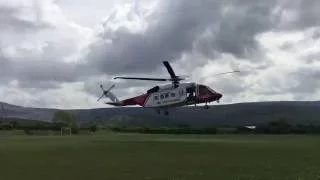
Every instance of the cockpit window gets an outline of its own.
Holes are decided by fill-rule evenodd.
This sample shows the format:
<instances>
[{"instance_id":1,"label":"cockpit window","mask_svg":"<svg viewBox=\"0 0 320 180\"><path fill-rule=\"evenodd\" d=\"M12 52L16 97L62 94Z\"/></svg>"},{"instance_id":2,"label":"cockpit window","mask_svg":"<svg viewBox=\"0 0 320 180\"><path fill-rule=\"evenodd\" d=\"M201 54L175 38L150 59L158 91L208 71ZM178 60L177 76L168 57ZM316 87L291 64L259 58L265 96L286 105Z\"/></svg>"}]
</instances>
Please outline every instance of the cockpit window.
<instances>
[{"instance_id":1,"label":"cockpit window","mask_svg":"<svg viewBox=\"0 0 320 180\"><path fill-rule=\"evenodd\" d=\"M217 93L215 91L208 87L203 85L199 85L199 92L202 93L210 92L210 91L214 93Z\"/></svg>"},{"instance_id":2,"label":"cockpit window","mask_svg":"<svg viewBox=\"0 0 320 180\"><path fill-rule=\"evenodd\" d=\"M147 94L151 94L152 93L160 91L159 90L159 86L156 86L152 88L148 90L147 89Z\"/></svg>"},{"instance_id":3,"label":"cockpit window","mask_svg":"<svg viewBox=\"0 0 320 180\"><path fill-rule=\"evenodd\" d=\"M212 89L213 88L207 87L209 90L215 93L217 92Z\"/></svg>"}]
</instances>

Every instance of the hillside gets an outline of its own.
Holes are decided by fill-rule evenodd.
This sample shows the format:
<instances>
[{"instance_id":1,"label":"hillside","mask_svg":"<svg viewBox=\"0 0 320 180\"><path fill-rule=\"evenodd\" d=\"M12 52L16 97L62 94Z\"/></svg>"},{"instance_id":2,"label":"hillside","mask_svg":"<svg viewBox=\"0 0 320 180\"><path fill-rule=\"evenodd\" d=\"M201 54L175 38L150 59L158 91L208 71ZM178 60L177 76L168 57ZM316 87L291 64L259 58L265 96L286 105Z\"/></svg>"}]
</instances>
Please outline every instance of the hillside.
<instances>
[{"instance_id":1,"label":"hillside","mask_svg":"<svg viewBox=\"0 0 320 180\"><path fill-rule=\"evenodd\" d=\"M0 117L13 118L30 119L39 120L43 121L50 122L56 110L55 109L37 108L26 107L14 105L6 103L0 102Z\"/></svg>"},{"instance_id":2,"label":"hillside","mask_svg":"<svg viewBox=\"0 0 320 180\"><path fill-rule=\"evenodd\" d=\"M245 103L211 106L210 109L206 110L201 107L192 107L194 106L172 109L169 116L158 115L154 109L141 108L135 107L111 108L90 109L70 110L73 114L74 112L80 124L87 124L93 122L103 122L109 124L134 125L145 126L167 126L179 124L188 124L197 127L201 127L215 125L254 125L271 121L276 120L280 117L284 117L288 119L290 123L297 124L320 124L320 101L305 102L299 101L285 101L281 102L265 102ZM30 108L1 103L0 105L3 105L3 109L0 114L6 117L11 117L27 119L36 119L49 122L52 118L57 109Z\"/></svg>"}]
</instances>

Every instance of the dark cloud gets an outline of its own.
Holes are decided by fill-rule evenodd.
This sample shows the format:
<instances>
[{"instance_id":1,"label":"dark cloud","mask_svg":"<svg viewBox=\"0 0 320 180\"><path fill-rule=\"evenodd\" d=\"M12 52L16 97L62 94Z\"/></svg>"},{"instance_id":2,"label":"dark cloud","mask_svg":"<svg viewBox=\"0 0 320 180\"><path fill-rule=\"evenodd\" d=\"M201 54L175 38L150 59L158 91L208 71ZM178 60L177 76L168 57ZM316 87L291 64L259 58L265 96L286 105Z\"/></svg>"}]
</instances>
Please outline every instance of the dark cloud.
<instances>
[{"instance_id":1,"label":"dark cloud","mask_svg":"<svg viewBox=\"0 0 320 180\"><path fill-rule=\"evenodd\" d=\"M89 63L97 66L100 71L110 74L126 72L128 73L132 72L137 73L142 71L145 72L152 72L156 67L160 65L163 60L175 60L179 59L182 53L191 50L192 44L198 33L200 31L206 26L205 22L212 18L218 8L215 8L217 3L206 1L203 4L192 1L183 1L179 0L174 2L162 1L160 6L152 16L156 19L151 18L150 23L147 29L144 33L134 33L129 30L124 28L120 28L116 31L110 31L108 21L112 21L112 18L108 19L104 24L105 31L101 35L102 39L100 44L93 44L90 48L91 51L87 58L90 62ZM104 43L106 39L107 39L113 43ZM199 8L200 9L204 9L204 11L194 11ZM210 6L211 8L205 8L205 6Z\"/></svg>"},{"instance_id":2,"label":"dark cloud","mask_svg":"<svg viewBox=\"0 0 320 180\"><path fill-rule=\"evenodd\" d=\"M18 81L19 87L26 88L42 88L40 89L47 88L49 89L54 88L58 88L61 83L69 82L73 82L77 80L77 74L74 67L70 65L65 63L53 62L42 62L30 60L31 61L17 62L10 62L6 67L2 66L1 70L1 78L2 82L8 83L14 80Z\"/></svg>"},{"instance_id":3,"label":"dark cloud","mask_svg":"<svg viewBox=\"0 0 320 180\"><path fill-rule=\"evenodd\" d=\"M133 32L129 29L122 27L115 30L109 27L114 25L117 12L113 12L103 24L103 31L99 34L100 40L96 43L91 44L89 53L87 57L88 65L95 67L97 71L109 74L151 72L156 68L161 66L161 61L165 60L178 61L184 53L192 52L201 53L209 58L213 59L222 53L229 53L237 57L244 58L249 60L257 53L261 53L259 57L264 56L255 39L256 34L268 31L274 27L277 22L272 17L272 11L277 6L277 1L217 1L211 0L201 1L193 1L179 0L177 1L160 1L160 4L154 12L148 17L141 17L148 21L148 26L146 30L142 32ZM128 19L133 18L130 16L140 16L135 5L128 15ZM121 26L121 22L116 22Z\"/></svg>"},{"instance_id":4,"label":"dark cloud","mask_svg":"<svg viewBox=\"0 0 320 180\"><path fill-rule=\"evenodd\" d=\"M20 56L7 57L2 53L0 53L0 60L1 64L0 68L1 72L0 71L1 76L0 79L4 82L8 83L14 80L18 81L19 87L26 88L47 88L49 89L54 88L58 88L60 83L69 82L73 82L82 77L82 72L77 70L77 64L71 63L67 63L61 60L62 57L69 53L64 53L57 48L54 52L53 48L48 48L50 49L42 48L43 52L39 53L35 53L29 50L16 48L16 54Z\"/></svg>"},{"instance_id":5,"label":"dark cloud","mask_svg":"<svg viewBox=\"0 0 320 180\"><path fill-rule=\"evenodd\" d=\"M208 29L212 36L203 40L204 45L200 46L199 51L203 52L202 48L207 45L206 50L213 51L220 53L229 53L237 57L244 58L251 58L253 54L259 51L259 47L255 39L255 35L259 33L267 31L273 27L273 23L271 16L271 12L275 5L276 5L275 1L233 1L235 2L225 5L221 5L221 8L227 8L227 11L223 13L222 19L216 19L217 23ZM215 58L209 55L208 58Z\"/></svg>"},{"instance_id":6,"label":"dark cloud","mask_svg":"<svg viewBox=\"0 0 320 180\"><path fill-rule=\"evenodd\" d=\"M73 63L67 63L63 61L64 58L72 55L76 52L78 40L73 40L74 37L71 33L66 36L60 31L68 28L64 27L54 27L48 18L48 13L43 13L44 10L40 3L45 3L49 11L55 5L47 1L45 1L38 3L33 2L32 6L28 6L29 1L25 5L20 6L8 3L7 4L3 3L0 6L0 48L0 81L3 83L8 84L12 81L17 81L19 87L26 88L30 88L51 89L58 88L60 83L67 82L73 82L82 77L82 72L78 70L77 64Z\"/></svg>"},{"instance_id":7,"label":"dark cloud","mask_svg":"<svg viewBox=\"0 0 320 180\"><path fill-rule=\"evenodd\" d=\"M19 66L14 68L19 72L15 73L25 81L29 80L34 81L48 80L69 82L74 81L79 77L104 74L114 75L117 74L132 74L150 73L163 69L162 60L178 61L184 53L188 53L194 51L202 54L208 57L213 58L222 53L229 53L237 57L258 61L262 59L252 58L251 55L260 50L254 36L262 32L268 31L276 26L277 21L272 18L272 12L278 4L277 1L250 1L252 0L240 1L235 0L225 2L221 1L207 0L199 2L182 0L172 1L160 1L157 8L147 17L143 17L143 10L138 6L132 6L130 13L126 14L129 20L137 16L147 21L148 25L144 32L135 32L115 20L119 12L115 11L109 17L102 25L103 31L98 34L99 41L91 44L89 47L89 53L85 58L87 64L83 65L61 63L56 60L73 50L68 48L68 46L61 48L62 43L57 46L51 45L45 49L45 55L39 56L48 60L22 62L19 70ZM7 17L5 23L9 24L13 27L18 27L12 19L16 10L7 8ZM109 26L119 23L120 27L115 30ZM313 15L300 12L306 18ZM27 29L32 29L31 25L24 27ZM313 8L313 6L308 6L305 8ZM17 23L23 25L22 21ZM301 9L296 9L299 13ZM207 33L208 35L201 36ZM292 7L282 6L288 8Z\"/></svg>"},{"instance_id":8,"label":"dark cloud","mask_svg":"<svg viewBox=\"0 0 320 180\"><path fill-rule=\"evenodd\" d=\"M206 1L191 1L179 0L177 1L160 1L160 4L154 12L149 16L144 19L149 22L147 28L141 32L133 32L124 26L115 30L109 27L118 23L120 27L123 22L115 22L117 12L115 12L102 24L103 30L99 35L101 39L96 43L91 44L89 48L90 52L86 58L88 62L87 68L98 74L103 73L110 75L137 74L158 75L159 69L163 68L161 61L170 59L173 65L177 61L181 60L183 55L189 54L199 54L211 59L219 59L221 54L229 53L238 60L242 59L256 64L254 71L245 71L240 75L239 84L234 84L234 80L223 83L215 84L225 92L230 94L245 91L248 85L243 79L248 76L253 74L258 75L260 71L265 70L275 65L273 60L268 59L265 55L265 49L260 48L255 36L265 32L281 30L299 30L317 23L316 14L308 13L308 9L315 7L305 5L303 10L296 2L304 4L309 2L297 1L293 3L273 0L269 1L242 0L224 1L204 0ZM297 20L291 21L284 21L284 13L289 10L297 14L298 20L307 19L311 23L299 24ZM194 68L206 65L206 63L195 58L187 58L189 63ZM128 16L133 19L131 16L139 16L139 7L133 6ZM178 64L179 66L173 68L177 71L189 65ZM289 43L284 48L289 48ZM315 1L310 4L317 4ZM278 7L278 12L274 12ZM200 80L204 83L205 79ZM125 87L131 87L132 84Z\"/></svg>"}]
</instances>

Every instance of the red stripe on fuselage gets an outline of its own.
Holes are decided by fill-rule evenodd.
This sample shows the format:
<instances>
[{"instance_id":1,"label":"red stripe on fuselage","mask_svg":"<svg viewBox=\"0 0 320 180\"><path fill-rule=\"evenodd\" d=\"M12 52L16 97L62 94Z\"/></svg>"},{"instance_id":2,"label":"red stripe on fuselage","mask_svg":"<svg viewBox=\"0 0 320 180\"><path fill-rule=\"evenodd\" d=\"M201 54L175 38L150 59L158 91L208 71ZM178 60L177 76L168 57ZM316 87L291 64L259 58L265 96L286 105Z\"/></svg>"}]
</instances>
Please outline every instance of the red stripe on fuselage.
<instances>
[{"instance_id":1,"label":"red stripe on fuselage","mask_svg":"<svg viewBox=\"0 0 320 180\"><path fill-rule=\"evenodd\" d=\"M122 104L126 106L129 105L137 105L144 106L145 103L149 96L148 94L145 94L135 97L123 100L122 103Z\"/></svg>"},{"instance_id":2,"label":"red stripe on fuselage","mask_svg":"<svg viewBox=\"0 0 320 180\"><path fill-rule=\"evenodd\" d=\"M212 93L214 92L210 91L208 87L201 85L203 86L199 86L199 95L197 99L198 104L199 103L202 103L214 101L218 100L220 97L221 96L217 93Z\"/></svg>"}]
</instances>

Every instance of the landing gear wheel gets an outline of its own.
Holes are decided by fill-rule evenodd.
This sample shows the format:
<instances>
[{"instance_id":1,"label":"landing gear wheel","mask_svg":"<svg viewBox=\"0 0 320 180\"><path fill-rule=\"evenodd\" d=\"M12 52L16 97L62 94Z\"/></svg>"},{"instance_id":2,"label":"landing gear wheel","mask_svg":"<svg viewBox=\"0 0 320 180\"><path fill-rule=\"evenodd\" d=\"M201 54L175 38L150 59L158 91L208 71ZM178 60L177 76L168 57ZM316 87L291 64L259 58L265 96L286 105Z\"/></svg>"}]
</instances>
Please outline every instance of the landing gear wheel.
<instances>
[{"instance_id":1,"label":"landing gear wheel","mask_svg":"<svg viewBox=\"0 0 320 180\"><path fill-rule=\"evenodd\" d=\"M166 109L164 112L165 115L169 115L169 113Z\"/></svg>"},{"instance_id":2,"label":"landing gear wheel","mask_svg":"<svg viewBox=\"0 0 320 180\"><path fill-rule=\"evenodd\" d=\"M204 107L205 109L209 109L209 105L208 107L207 102Z\"/></svg>"}]
</instances>

